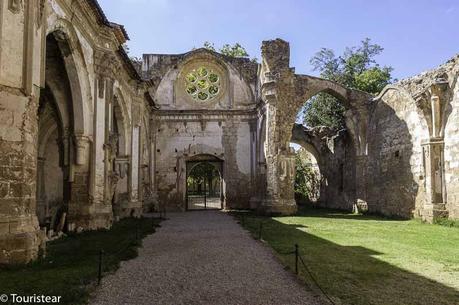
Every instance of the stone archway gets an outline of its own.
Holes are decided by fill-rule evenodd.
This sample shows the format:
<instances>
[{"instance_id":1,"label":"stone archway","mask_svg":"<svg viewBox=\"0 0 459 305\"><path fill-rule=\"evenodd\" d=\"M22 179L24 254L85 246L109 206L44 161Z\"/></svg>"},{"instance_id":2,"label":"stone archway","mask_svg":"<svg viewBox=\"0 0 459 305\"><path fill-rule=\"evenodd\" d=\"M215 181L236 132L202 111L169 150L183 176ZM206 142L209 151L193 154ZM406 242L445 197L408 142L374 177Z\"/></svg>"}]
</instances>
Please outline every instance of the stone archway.
<instances>
[{"instance_id":1,"label":"stone archway","mask_svg":"<svg viewBox=\"0 0 459 305\"><path fill-rule=\"evenodd\" d=\"M267 121L266 120L267 136L265 146L267 165L267 192L259 209L261 213L270 214L294 214L297 208L294 198L293 181L295 174L294 154L289 146L297 113L306 100L321 92L326 92L339 98L348 111L346 123L354 143L356 155L363 157L357 160L356 170L358 178L355 183L362 192L356 194L357 200L365 201L365 178L366 131L368 119L368 104L371 99L371 95L355 90L351 90L331 81L304 75L297 75L289 66L289 60L290 52L288 43L279 39L272 41L265 41L262 46L261 87L261 95L265 105Z\"/></svg>"},{"instance_id":2,"label":"stone archway","mask_svg":"<svg viewBox=\"0 0 459 305\"><path fill-rule=\"evenodd\" d=\"M111 120L109 128L110 130L110 163L111 168L110 191L110 197L113 215L116 220L123 216L123 207L127 207L129 200L129 157L127 151L127 141L128 137L127 133L128 127L128 121L123 107L124 101L119 93L114 96L113 101L110 105Z\"/></svg>"},{"instance_id":3,"label":"stone archway","mask_svg":"<svg viewBox=\"0 0 459 305\"><path fill-rule=\"evenodd\" d=\"M46 202L45 206L52 206L55 210L48 210L48 223L48 227L59 231L65 229L65 224L70 224L77 216L83 204L89 204L89 162L87 156L89 148L89 139L86 135L88 115L83 100L81 85L69 40L68 35L57 29L46 36L45 73L45 88L42 92L39 115L38 160L37 185L38 207L42 210L41 203ZM55 204L51 204L50 197L51 185L59 186L62 191L62 195L57 196L55 189L52 197ZM58 152L57 159L50 160L49 150ZM57 131L53 134L49 134L50 126ZM50 173L52 161L54 170ZM58 167L62 173L57 175ZM49 117L55 117L53 122ZM59 220L53 220L56 216ZM41 215L41 211L36 211ZM73 229L72 224L69 229Z\"/></svg>"},{"instance_id":4,"label":"stone archway","mask_svg":"<svg viewBox=\"0 0 459 305\"><path fill-rule=\"evenodd\" d=\"M46 39L45 76L46 87L42 91L38 110L37 177L37 214L40 226L48 228L48 232L59 231L63 230L69 210L69 204L71 197L73 176L72 171L75 156L73 136L75 128L75 119L70 78L65 63L65 57L66 47L59 34L49 34Z\"/></svg>"},{"instance_id":5,"label":"stone archway","mask_svg":"<svg viewBox=\"0 0 459 305\"><path fill-rule=\"evenodd\" d=\"M187 161L187 174L186 181L187 185L186 192L186 210L190 211L193 210L223 209L223 178L222 173L223 167L222 161L210 160L202 160L200 161Z\"/></svg>"},{"instance_id":6,"label":"stone archway","mask_svg":"<svg viewBox=\"0 0 459 305\"><path fill-rule=\"evenodd\" d=\"M36 196L37 200L36 209L38 219L41 227L46 227L48 231L57 229L59 219L62 214L67 212L69 196L68 167L65 161L64 130L61 117L55 101L48 87L41 94L38 112L38 151L37 174L37 192Z\"/></svg>"},{"instance_id":7,"label":"stone archway","mask_svg":"<svg viewBox=\"0 0 459 305\"><path fill-rule=\"evenodd\" d=\"M199 154L186 159L186 176L185 180L186 186L186 206L185 210L189 211L191 210L224 209L225 188L223 172L224 165L221 159L213 155L203 154Z\"/></svg>"}]
</instances>

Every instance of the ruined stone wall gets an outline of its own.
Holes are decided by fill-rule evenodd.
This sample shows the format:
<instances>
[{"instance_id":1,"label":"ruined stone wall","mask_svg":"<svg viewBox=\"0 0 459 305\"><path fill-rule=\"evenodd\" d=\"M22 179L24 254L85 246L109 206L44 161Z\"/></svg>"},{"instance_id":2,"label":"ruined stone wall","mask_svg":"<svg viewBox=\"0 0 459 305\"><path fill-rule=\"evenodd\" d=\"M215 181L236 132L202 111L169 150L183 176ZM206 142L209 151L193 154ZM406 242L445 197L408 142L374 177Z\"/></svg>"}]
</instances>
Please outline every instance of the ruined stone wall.
<instances>
[{"instance_id":1,"label":"ruined stone wall","mask_svg":"<svg viewBox=\"0 0 459 305\"><path fill-rule=\"evenodd\" d=\"M160 202L165 204L168 210L179 211L185 210L186 182L186 163L188 159L200 155L208 155L217 157L223 161L223 180L225 184L225 194L224 208L239 208L248 207L250 192L250 128L246 118L245 122L238 118L223 114L218 117L208 118L205 123L194 120L190 117L183 117L174 121L166 116L158 117L156 134L156 158L155 163L158 198Z\"/></svg>"},{"instance_id":2,"label":"ruined stone wall","mask_svg":"<svg viewBox=\"0 0 459 305\"><path fill-rule=\"evenodd\" d=\"M380 99L374 103L369 127L368 160L368 187L367 191L368 199L368 207L370 212L377 212L387 215L406 217L419 216L418 211L424 202L422 186L423 172L422 140L428 138L427 126L420 117L414 100L404 92L394 88L386 91Z\"/></svg>"},{"instance_id":3,"label":"ruined stone wall","mask_svg":"<svg viewBox=\"0 0 459 305\"><path fill-rule=\"evenodd\" d=\"M350 136L346 130L336 132L325 127L308 128L298 124L296 124L292 132L292 142L301 146L316 158L320 173L321 178L320 185L320 196L315 205L329 208L347 210L352 210L356 199L355 186L355 147Z\"/></svg>"},{"instance_id":4,"label":"ruined stone wall","mask_svg":"<svg viewBox=\"0 0 459 305\"><path fill-rule=\"evenodd\" d=\"M150 54L144 55L143 73L155 81L155 87L150 90L158 109L154 111L155 128L151 130L155 143L154 167L155 171L155 187L159 202L170 210L186 210L186 161L198 155L207 155L216 157L223 161L224 208L248 208L253 176L253 158L255 143L254 139L256 130L251 127L256 120L255 84L248 79L258 67L246 59L240 59L250 68L242 69L232 61L222 55L203 49L180 55L158 55ZM186 79L190 76L208 82L200 92L212 95L202 99L193 92L198 81ZM210 85L218 88L215 92L206 90ZM202 75L198 75L201 68L207 70ZM212 74L215 79L207 77Z\"/></svg>"},{"instance_id":5,"label":"ruined stone wall","mask_svg":"<svg viewBox=\"0 0 459 305\"><path fill-rule=\"evenodd\" d=\"M449 212L449 217L455 219L459 219L459 83L456 82L453 91L453 97L450 103L450 113L445 128L445 177L447 201L447 209ZM459 61L457 57L455 61Z\"/></svg>"},{"instance_id":6,"label":"ruined stone wall","mask_svg":"<svg viewBox=\"0 0 459 305\"><path fill-rule=\"evenodd\" d=\"M368 161L368 177L367 181L368 205L371 211L403 217L421 217L430 222L437 217L447 216L454 219L458 217L457 208L459 204L458 191L458 173L459 163L456 162L458 153L458 97L457 78L459 70L458 56L435 69L397 83L385 89L371 106L371 118L369 126Z\"/></svg>"},{"instance_id":7,"label":"ruined stone wall","mask_svg":"<svg viewBox=\"0 0 459 305\"><path fill-rule=\"evenodd\" d=\"M348 210L352 210L355 200L355 154L354 145L346 131L342 131L337 134L324 139L326 145L322 149L320 156L320 167L322 176L321 191L321 196L319 200L319 205L324 207L336 209Z\"/></svg>"},{"instance_id":8,"label":"ruined stone wall","mask_svg":"<svg viewBox=\"0 0 459 305\"><path fill-rule=\"evenodd\" d=\"M14 1L1 1L0 8L0 121L0 234L0 263L26 262L37 257L39 244L44 242L44 231L40 231L37 219L37 186L38 150L41 145L41 157L48 155L48 164L43 157L40 162L46 172L55 172L62 168L62 174L42 176L45 193L39 200L46 202L59 201L67 214L65 230L92 229L110 226L113 220L112 198L119 174L114 163L122 159L125 168L135 168L130 163L132 151L139 152L138 161L143 157L140 146L150 143L146 132L139 136L138 147L131 147L132 126L149 128L139 120L135 120L132 113L136 111L146 115L149 122L151 100L144 95L149 85L140 78L121 47L128 37L122 26L109 22L95 1L46 0L40 1ZM39 126L38 108L41 102L39 97L46 92L59 117L57 139L39 136L40 130L51 126ZM121 109L124 114L123 155L115 155L115 149L119 136L114 134L112 125L114 97L123 94ZM138 189L141 195L130 196L126 210L141 211L144 198L141 183ZM128 171L128 181L140 181L141 170Z\"/></svg>"}]
</instances>

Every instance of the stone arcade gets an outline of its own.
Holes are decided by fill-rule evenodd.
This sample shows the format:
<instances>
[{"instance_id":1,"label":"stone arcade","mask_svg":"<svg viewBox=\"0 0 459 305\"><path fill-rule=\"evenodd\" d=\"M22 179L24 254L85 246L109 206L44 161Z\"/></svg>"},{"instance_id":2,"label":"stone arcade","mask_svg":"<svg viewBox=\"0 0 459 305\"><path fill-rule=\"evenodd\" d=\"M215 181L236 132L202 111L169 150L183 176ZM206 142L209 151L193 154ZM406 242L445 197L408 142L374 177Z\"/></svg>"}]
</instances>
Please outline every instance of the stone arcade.
<instances>
[{"instance_id":1,"label":"stone arcade","mask_svg":"<svg viewBox=\"0 0 459 305\"><path fill-rule=\"evenodd\" d=\"M404 217L420 217L430 222L439 217L459 218L459 60L458 56L436 69L387 87L376 97L315 77L297 74L289 65L289 43L278 39L263 42L261 65L242 58L230 58L203 48L179 55L145 54L141 64L131 61L122 46L129 38L123 26L109 22L96 0L4 0L0 8L0 264L23 263L35 259L40 249L53 232L88 230L107 227L122 217L139 215L152 210L184 211L188 209L189 177L196 163L206 162L214 166L214 177L208 181L219 207L226 209L250 208L266 214L293 214L296 210L293 187L295 171L294 154L289 146L291 142L301 145L317 158L322 177L320 205L345 209L360 208L379 213ZM346 108L346 130L334 135L324 128L309 129L295 124L296 115L303 103L321 91L337 96Z\"/></svg>"}]
</instances>

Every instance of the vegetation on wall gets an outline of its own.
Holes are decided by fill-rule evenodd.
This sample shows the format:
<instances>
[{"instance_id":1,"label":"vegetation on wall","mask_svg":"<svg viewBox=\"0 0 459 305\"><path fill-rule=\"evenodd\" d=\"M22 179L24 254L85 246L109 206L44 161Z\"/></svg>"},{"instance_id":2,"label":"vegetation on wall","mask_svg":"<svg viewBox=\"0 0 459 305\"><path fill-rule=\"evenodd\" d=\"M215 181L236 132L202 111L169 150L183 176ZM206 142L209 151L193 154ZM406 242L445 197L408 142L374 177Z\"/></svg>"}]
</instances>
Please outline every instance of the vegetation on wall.
<instances>
[{"instance_id":1,"label":"vegetation on wall","mask_svg":"<svg viewBox=\"0 0 459 305\"><path fill-rule=\"evenodd\" d=\"M376 95L387 85L394 81L391 75L393 68L388 66L381 66L376 62L375 57L381 54L384 49L380 45L371 43L371 39L367 38L358 46L352 47L347 47L343 55L337 56L332 49L323 48L312 57L310 61L315 71L319 71L321 77L338 83L348 88L360 90ZM344 119L344 108L336 98L328 94L320 93L306 102L302 110L302 116L304 124L311 127L322 126L327 126L336 130L345 128Z\"/></svg>"},{"instance_id":2,"label":"vegetation on wall","mask_svg":"<svg viewBox=\"0 0 459 305\"><path fill-rule=\"evenodd\" d=\"M309 155L304 149L300 149L296 154L295 158L296 172L294 188L296 197L301 201L313 202L317 201L320 194L320 174L315 168Z\"/></svg>"}]
</instances>

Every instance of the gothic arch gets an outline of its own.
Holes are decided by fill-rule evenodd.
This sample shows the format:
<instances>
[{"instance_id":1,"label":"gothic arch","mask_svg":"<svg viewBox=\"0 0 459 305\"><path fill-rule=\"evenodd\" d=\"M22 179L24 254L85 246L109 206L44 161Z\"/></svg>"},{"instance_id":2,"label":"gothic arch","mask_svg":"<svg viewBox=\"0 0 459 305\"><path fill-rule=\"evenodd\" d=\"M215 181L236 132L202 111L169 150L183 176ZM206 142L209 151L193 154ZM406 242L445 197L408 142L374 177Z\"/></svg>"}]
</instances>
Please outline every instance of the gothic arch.
<instances>
[{"instance_id":1,"label":"gothic arch","mask_svg":"<svg viewBox=\"0 0 459 305\"><path fill-rule=\"evenodd\" d=\"M128 155L129 149L129 137L131 124L130 123L131 120L129 114L124 96L119 88L115 88L115 93L113 99L113 115L116 119L117 127L119 135L120 133L119 142L119 146L120 152L119 150L120 155L124 156Z\"/></svg>"},{"instance_id":2,"label":"gothic arch","mask_svg":"<svg viewBox=\"0 0 459 305\"><path fill-rule=\"evenodd\" d=\"M74 130L75 134L86 135L90 134L92 124L91 115L91 111L92 106L91 99L91 88L88 73L88 68L79 38L72 24L66 20L62 19L58 19L55 23L49 26L47 30L47 37L53 35L57 42L64 61L71 89L74 125Z\"/></svg>"}]
</instances>

